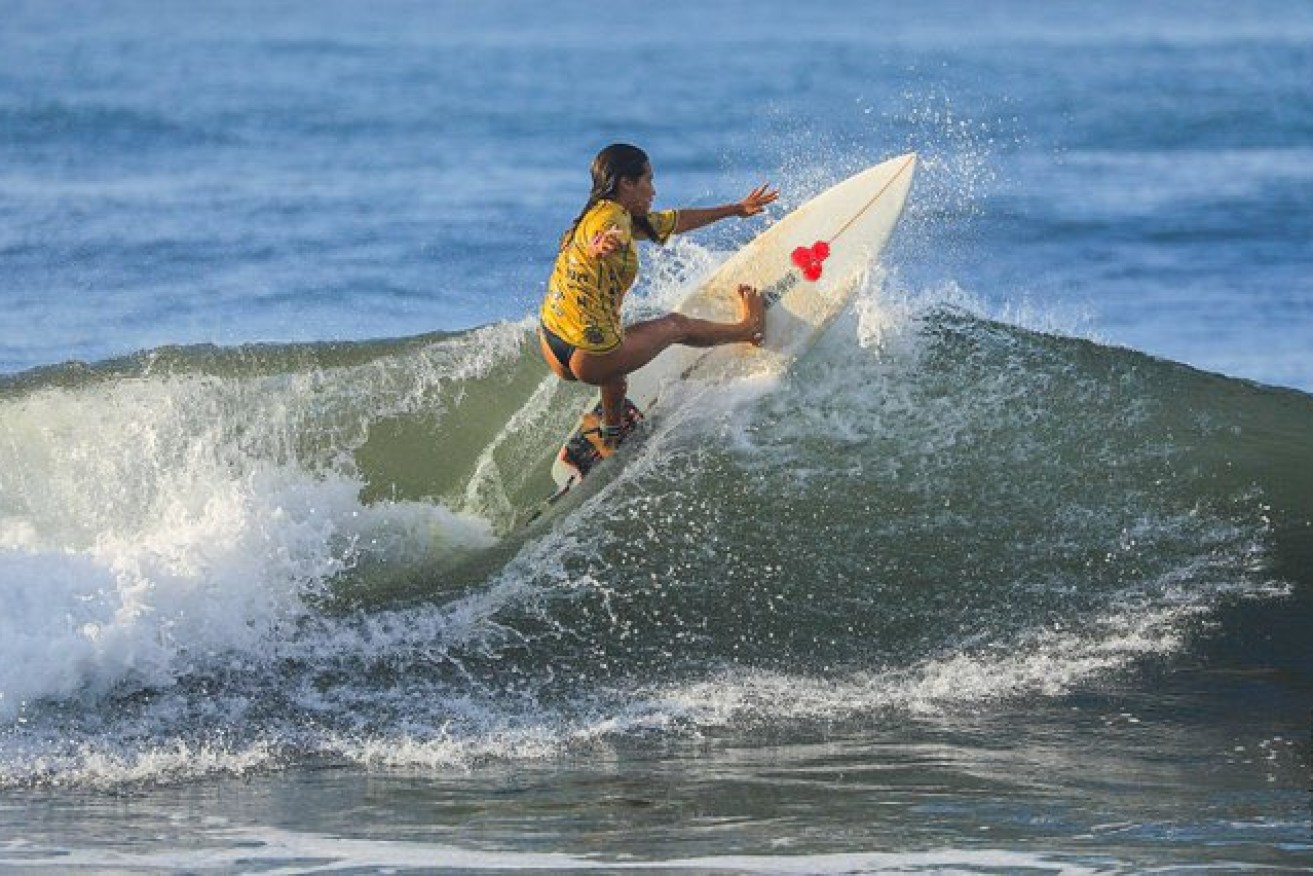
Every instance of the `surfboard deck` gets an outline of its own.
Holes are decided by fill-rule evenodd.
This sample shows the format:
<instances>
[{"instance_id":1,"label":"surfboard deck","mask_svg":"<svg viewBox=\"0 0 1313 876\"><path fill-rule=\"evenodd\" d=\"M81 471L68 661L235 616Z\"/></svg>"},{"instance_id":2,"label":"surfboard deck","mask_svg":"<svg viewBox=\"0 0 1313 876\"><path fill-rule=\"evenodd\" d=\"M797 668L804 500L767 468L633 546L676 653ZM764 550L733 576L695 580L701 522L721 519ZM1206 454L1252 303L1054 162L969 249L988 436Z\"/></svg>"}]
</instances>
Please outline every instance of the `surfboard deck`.
<instances>
[{"instance_id":1,"label":"surfboard deck","mask_svg":"<svg viewBox=\"0 0 1313 876\"><path fill-rule=\"evenodd\" d=\"M671 384L707 372L730 357L754 357L764 351L795 359L807 350L849 301L885 245L905 205L918 157L913 152L882 162L827 189L784 216L743 247L686 296L674 310L699 318L730 322L737 317L737 288L743 283L761 290L766 308L765 342L759 347L744 343L706 349L672 346L646 366L629 375L628 404L632 404L637 421L651 414ZM547 501L553 504L578 484L610 453L597 450L590 438L600 421L600 403L593 403L583 413L577 426L566 436L551 468L556 490Z\"/></svg>"}]
</instances>

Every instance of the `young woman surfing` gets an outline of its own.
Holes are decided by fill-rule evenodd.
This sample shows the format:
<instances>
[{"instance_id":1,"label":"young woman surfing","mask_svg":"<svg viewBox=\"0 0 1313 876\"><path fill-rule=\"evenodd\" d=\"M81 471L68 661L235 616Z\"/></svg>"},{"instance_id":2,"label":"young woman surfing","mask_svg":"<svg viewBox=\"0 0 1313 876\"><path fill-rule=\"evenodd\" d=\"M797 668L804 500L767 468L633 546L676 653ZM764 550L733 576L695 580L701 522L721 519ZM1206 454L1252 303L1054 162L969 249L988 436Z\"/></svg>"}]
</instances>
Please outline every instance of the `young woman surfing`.
<instances>
[{"instance_id":1,"label":"young woman surfing","mask_svg":"<svg viewBox=\"0 0 1313 876\"><path fill-rule=\"evenodd\" d=\"M615 143L599 152L592 164L592 190L583 210L563 237L541 311L540 342L546 362L559 377L598 386L601 390L604 418L601 437L612 447L622 437L627 375L645 365L671 344L707 347L736 342L762 343L764 327L764 306L760 294L749 286L739 287L739 320L731 323L720 323L672 313L626 327L621 324L621 304L638 275L637 239L663 244L671 235L690 231L729 217L751 217L777 199L779 193L763 184L739 202L715 207L651 211L655 193L651 163L641 148Z\"/></svg>"}]
</instances>

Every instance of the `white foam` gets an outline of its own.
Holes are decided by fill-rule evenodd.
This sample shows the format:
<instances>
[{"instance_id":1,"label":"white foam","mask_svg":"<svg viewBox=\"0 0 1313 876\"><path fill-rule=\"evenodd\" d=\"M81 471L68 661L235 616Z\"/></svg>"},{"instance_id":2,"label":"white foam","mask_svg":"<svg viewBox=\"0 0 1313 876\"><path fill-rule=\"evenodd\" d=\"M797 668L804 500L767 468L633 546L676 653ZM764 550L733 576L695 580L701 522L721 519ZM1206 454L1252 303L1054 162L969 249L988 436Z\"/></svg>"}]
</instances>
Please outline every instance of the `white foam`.
<instances>
[{"instance_id":1,"label":"white foam","mask_svg":"<svg viewBox=\"0 0 1313 876\"><path fill-rule=\"evenodd\" d=\"M855 672L843 677L828 678L754 670L736 670L696 682L652 690L649 709L667 714L670 723L692 724L701 730L732 727L756 720L781 721L843 720L855 716L887 712L928 716L951 714L965 707L1033 695L1048 697L1062 695L1084 682L1124 668L1147 655L1168 652L1178 644L1179 609L1104 619L1089 626L1103 628L1101 633L1087 637L1071 634L1042 634L1032 646L1009 649L1003 653L959 653L906 668Z\"/></svg>"},{"instance_id":2,"label":"white foam","mask_svg":"<svg viewBox=\"0 0 1313 876\"><path fill-rule=\"evenodd\" d=\"M10 720L32 699L100 695L116 684L166 686L200 660L226 653L258 655L282 626L306 613L305 601L364 557L399 563L454 561L462 552L492 543L491 528L485 519L426 503L361 503L362 485L349 454L367 438L369 418L428 406L432 381L480 374L519 350L521 327L499 327L409 356L407 367L387 360L335 371L224 378L201 376L120 379L79 389L44 389L5 403L0 418L0 621L0 720Z\"/></svg>"},{"instance_id":3,"label":"white foam","mask_svg":"<svg viewBox=\"0 0 1313 876\"><path fill-rule=\"evenodd\" d=\"M851 851L810 854L734 854L642 859L626 854L601 856L595 853L477 849L432 842L352 838L271 828L217 827L205 832L206 849L130 852L114 849L94 851L38 848L22 841L0 846L0 864L11 854L13 864L34 868L103 867L134 869L185 870L224 868L253 869L272 874L305 872L306 862L313 862L315 872L397 868L451 871L681 871L751 873L871 873L912 870L1037 870L1081 874L1107 871L1108 857L1100 854L1098 867L1087 866L1070 857L997 848L943 849L902 852Z\"/></svg>"},{"instance_id":4,"label":"white foam","mask_svg":"<svg viewBox=\"0 0 1313 876\"><path fill-rule=\"evenodd\" d=\"M0 553L0 588L7 611L0 613L0 719L12 718L27 700L42 697L95 696L126 680L150 686L168 685L193 662L224 653L260 655L281 628L306 612L305 599L348 568L361 553L404 564L489 544L493 540L486 522L429 505L398 502L365 507L359 503L360 483L344 478L309 478L297 471L275 470L239 483L217 485L211 498L195 513L178 512L136 532L107 532L87 551L9 549Z\"/></svg>"},{"instance_id":5,"label":"white foam","mask_svg":"<svg viewBox=\"0 0 1313 876\"><path fill-rule=\"evenodd\" d=\"M110 747L82 745L68 754L35 753L23 763L22 772L10 769L8 779L40 777L49 786L88 789L110 790L128 785L160 784L172 781L187 781L210 775L244 776L268 768L277 761L278 753L276 746L264 741L240 747L226 747L221 744L190 744L180 741L164 742L129 753L115 751Z\"/></svg>"}]
</instances>

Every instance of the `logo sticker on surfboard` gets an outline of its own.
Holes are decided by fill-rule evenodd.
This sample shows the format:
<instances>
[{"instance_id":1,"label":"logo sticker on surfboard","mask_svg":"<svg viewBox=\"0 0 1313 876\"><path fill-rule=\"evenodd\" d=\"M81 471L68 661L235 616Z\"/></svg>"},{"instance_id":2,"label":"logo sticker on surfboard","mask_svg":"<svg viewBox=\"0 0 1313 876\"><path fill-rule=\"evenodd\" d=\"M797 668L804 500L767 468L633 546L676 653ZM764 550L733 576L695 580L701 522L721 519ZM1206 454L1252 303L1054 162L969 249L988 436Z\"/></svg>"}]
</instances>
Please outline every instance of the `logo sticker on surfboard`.
<instances>
[{"instance_id":1,"label":"logo sticker on surfboard","mask_svg":"<svg viewBox=\"0 0 1313 876\"><path fill-rule=\"evenodd\" d=\"M816 241L812 246L798 246L791 254L791 262L798 268L802 278L810 282L817 282L823 274L823 264L832 252L827 241ZM789 272L762 291L767 309L772 306L800 282L799 273Z\"/></svg>"},{"instance_id":2,"label":"logo sticker on surfboard","mask_svg":"<svg viewBox=\"0 0 1313 876\"><path fill-rule=\"evenodd\" d=\"M817 241L810 247L800 246L793 251L791 257L793 264L800 269L804 278L811 282L816 282L822 276L823 264L830 254L830 245L824 241Z\"/></svg>"}]
</instances>

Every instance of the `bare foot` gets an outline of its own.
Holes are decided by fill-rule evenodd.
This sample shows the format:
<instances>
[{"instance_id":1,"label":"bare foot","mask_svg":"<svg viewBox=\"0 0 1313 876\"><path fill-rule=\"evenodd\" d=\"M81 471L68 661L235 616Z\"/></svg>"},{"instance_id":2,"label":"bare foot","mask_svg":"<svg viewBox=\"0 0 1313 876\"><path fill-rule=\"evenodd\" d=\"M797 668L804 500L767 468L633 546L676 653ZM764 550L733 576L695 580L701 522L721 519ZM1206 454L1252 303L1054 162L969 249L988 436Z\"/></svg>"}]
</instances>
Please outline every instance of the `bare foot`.
<instances>
[{"instance_id":1,"label":"bare foot","mask_svg":"<svg viewBox=\"0 0 1313 876\"><path fill-rule=\"evenodd\" d=\"M758 290L746 284L742 284L738 287L739 301L739 323L744 327L747 341L757 346L761 345L764 340L765 318L765 307L763 299Z\"/></svg>"}]
</instances>

